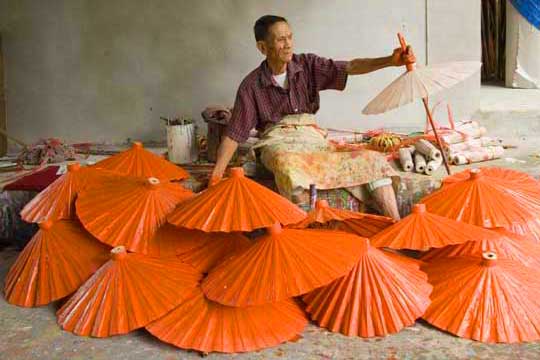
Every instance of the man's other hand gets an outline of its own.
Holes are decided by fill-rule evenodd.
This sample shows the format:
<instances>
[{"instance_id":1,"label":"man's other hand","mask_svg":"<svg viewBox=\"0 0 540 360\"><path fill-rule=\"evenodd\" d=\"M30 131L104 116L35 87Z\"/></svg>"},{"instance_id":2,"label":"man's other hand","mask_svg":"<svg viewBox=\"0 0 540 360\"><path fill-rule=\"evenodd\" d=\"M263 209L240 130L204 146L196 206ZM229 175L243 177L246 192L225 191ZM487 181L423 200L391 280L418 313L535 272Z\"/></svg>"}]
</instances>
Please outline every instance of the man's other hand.
<instances>
[{"instance_id":1,"label":"man's other hand","mask_svg":"<svg viewBox=\"0 0 540 360\"><path fill-rule=\"evenodd\" d=\"M411 64L416 62L416 58L413 51L412 47L409 44L404 52L401 47L399 48L394 49L391 58L391 65L394 66L403 66L407 64Z\"/></svg>"}]
</instances>

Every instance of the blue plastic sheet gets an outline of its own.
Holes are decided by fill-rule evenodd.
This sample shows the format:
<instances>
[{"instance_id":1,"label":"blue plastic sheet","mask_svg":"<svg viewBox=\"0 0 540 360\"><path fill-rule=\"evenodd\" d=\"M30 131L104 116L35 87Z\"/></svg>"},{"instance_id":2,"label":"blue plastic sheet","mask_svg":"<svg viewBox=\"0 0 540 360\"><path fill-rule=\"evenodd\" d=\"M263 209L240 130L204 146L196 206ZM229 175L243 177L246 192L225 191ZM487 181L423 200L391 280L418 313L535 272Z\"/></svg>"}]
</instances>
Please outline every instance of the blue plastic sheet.
<instances>
[{"instance_id":1,"label":"blue plastic sheet","mask_svg":"<svg viewBox=\"0 0 540 360\"><path fill-rule=\"evenodd\" d=\"M538 29L540 30L540 0L509 0L512 4L518 11L523 17L527 19L529 23L530 23Z\"/></svg>"}]
</instances>

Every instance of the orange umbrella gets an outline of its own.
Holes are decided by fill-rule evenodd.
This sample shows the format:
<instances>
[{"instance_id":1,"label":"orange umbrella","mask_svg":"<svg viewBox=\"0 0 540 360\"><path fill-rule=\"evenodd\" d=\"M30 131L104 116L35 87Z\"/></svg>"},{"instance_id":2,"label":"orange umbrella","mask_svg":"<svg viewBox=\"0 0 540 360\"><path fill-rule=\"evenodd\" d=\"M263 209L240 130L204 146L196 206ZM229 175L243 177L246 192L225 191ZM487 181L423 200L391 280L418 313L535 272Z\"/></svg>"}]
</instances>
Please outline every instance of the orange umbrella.
<instances>
[{"instance_id":1,"label":"orange umbrella","mask_svg":"<svg viewBox=\"0 0 540 360\"><path fill-rule=\"evenodd\" d=\"M252 231L259 228L269 227L278 222L284 225L296 223L304 219L306 215L302 210L278 194L244 176L243 168L233 168L228 179L223 180L204 191L178 208L168 217L168 221L174 225L191 229L197 229L207 232L233 232Z\"/></svg>"},{"instance_id":2,"label":"orange umbrella","mask_svg":"<svg viewBox=\"0 0 540 360\"><path fill-rule=\"evenodd\" d=\"M389 217L377 215L369 214L363 214L365 218L359 219L348 219L337 225L336 230L340 230L350 232L358 235L362 237L370 238L392 225L397 221Z\"/></svg>"},{"instance_id":3,"label":"orange umbrella","mask_svg":"<svg viewBox=\"0 0 540 360\"><path fill-rule=\"evenodd\" d=\"M83 336L104 337L128 333L133 330L140 328L161 317L174 308L196 287L201 276L196 270L174 258L162 259L147 257L139 254L127 253L122 245L111 250L111 259L100 268L66 303L57 313L58 323L64 330Z\"/></svg>"},{"instance_id":4,"label":"orange umbrella","mask_svg":"<svg viewBox=\"0 0 540 360\"><path fill-rule=\"evenodd\" d=\"M144 149L141 142L133 142L132 148L98 162L94 166L98 168L110 170L122 175L148 178L149 177L155 177L163 181L176 180L181 180L189 177L189 173L180 167L153 153Z\"/></svg>"},{"instance_id":5,"label":"orange umbrella","mask_svg":"<svg viewBox=\"0 0 540 360\"><path fill-rule=\"evenodd\" d=\"M334 225L330 223L346 221L348 219L363 219L364 217L362 213L355 212L347 210L330 207L326 200L317 200L314 209L308 213L305 219L298 223L290 226L291 228L304 229L314 225Z\"/></svg>"},{"instance_id":6,"label":"orange umbrella","mask_svg":"<svg viewBox=\"0 0 540 360\"><path fill-rule=\"evenodd\" d=\"M513 185L514 190L519 191L528 191L534 194L540 194L540 182L533 177L526 173L508 168L492 167L482 167L480 170L483 176L491 178L497 182L508 182ZM472 168L470 169L466 169L458 173L446 177L443 181L443 185L447 185L468 180L471 176L471 174L479 170Z\"/></svg>"},{"instance_id":7,"label":"orange umbrella","mask_svg":"<svg viewBox=\"0 0 540 360\"><path fill-rule=\"evenodd\" d=\"M76 202L77 214L86 229L101 241L112 246L122 245L132 252L148 253L148 244L154 236L158 228L166 222L167 215L182 201L194 195L190 191L185 189L178 184L166 182L161 182L156 178L114 177L106 180L98 185L90 187L80 194Z\"/></svg>"},{"instance_id":8,"label":"orange umbrella","mask_svg":"<svg viewBox=\"0 0 540 360\"><path fill-rule=\"evenodd\" d=\"M412 259L382 251L369 245L368 239L363 239L363 249L360 259L349 274L321 288L315 290L302 297L307 306L306 310L321 327L350 336L359 336L364 337L383 336L400 331L403 328L414 324L417 318L421 317L430 302L429 296L432 289L427 280L427 276L419 270L419 263Z\"/></svg>"},{"instance_id":9,"label":"orange umbrella","mask_svg":"<svg viewBox=\"0 0 540 360\"><path fill-rule=\"evenodd\" d=\"M421 98L429 121L432 127L436 140L440 148L444 149L433 121L431 111L428 105L428 97L456 85L480 70L481 62L468 62L464 61L441 64L427 67L415 67L415 63L406 65L407 71L389 85L369 103L363 110L363 114L380 114L410 103ZM403 51L406 51L406 43L404 37L398 33L398 37ZM442 151L443 159L448 175L450 170L447 160L445 151Z\"/></svg>"},{"instance_id":10,"label":"orange umbrella","mask_svg":"<svg viewBox=\"0 0 540 360\"><path fill-rule=\"evenodd\" d=\"M423 316L426 321L439 328L461 337L491 343L497 342L508 343L540 340L540 277L537 271L532 271L516 261L497 259L497 254L490 252L482 254L482 260L478 257L449 258L440 260L425 267L430 282L434 287L431 297L432 302Z\"/></svg>"},{"instance_id":11,"label":"orange umbrella","mask_svg":"<svg viewBox=\"0 0 540 360\"><path fill-rule=\"evenodd\" d=\"M175 309L160 319L145 327L150 333L163 341L184 349L191 349L203 352L218 352L231 353L253 351L274 346L298 336L307 324L307 318L299 306L292 300L286 300L272 304L242 308L224 306L206 299L199 287L183 302Z\"/></svg>"},{"instance_id":12,"label":"orange umbrella","mask_svg":"<svg viewBox=\"0 0 540 360\"><path fill-rule=\"evenodd\" d=\"M501 259L509 259L517 261L526 266L536 268L540 268L540 245L534 243L520 235L514 234L503 228L492 229L498 236L494 238L468 242L460 245L448 246L444 248L433 250L428 252L422 257L422 261L431 262L444 258L465 257L480 257L483 252L496 252Z\"/></svg>"},{"instance_id":13,"label":"orange umbrella","mask_svg":"<svg viewBox=\"0 0 540 360\"><path fill-rule=\"evenodd\" d=\"M4 290L6 299L9 303L26 307L40 306L65 297L76 291L101 265L107 261L108 247L100 243L84 230L78 222L65 220L54 222L48 220L39 224L40 229L26 246L10 269L6 277Z\"/></svg>"},{"instance_id":14,"label":"orange umbrella","mask_svg":"<svg viewBox=\"0 0 540 360\"><path fill-rule=\"evenodd\" d=\"M540 235L540 227L537 220L540 216L540 197L535 197L532 191L524 191L520 181L513 182L506 179L501 180L496 177L490 176L489 172L482 168L469 170L466 175L460 175L464 180L452 180L437 191L422 199L422 203L426 204L428 210L432 213L474 225L490 228L504 227L513 232L523 234L533 231L538 239Z\"/></svg>"},{"instance_id":15,"label":"orange umbrella","mask_svg":"<svg viewBox=\"0 0 540 360\"><path fill-rule=\"evenodd\" d=\"M190 230L179 228L167 223L160 227L154 236L148 243L148 251L147 255L155 257L168 257L175 256L187 253L202 247L211 240L211 236L208 234L200 231Z\"/></svg>"},{"instance_id":16,"label":"orange umbrella","mask_svg":"<svg viewBox=\"0 0 540 360\"><path fill-rule=\"evenodd\" d=\"M68 172L57 179L44 190L31 200L21 211L21 217L24 221L37 223L47 220L75 219L75 199L78 193L86 188L89 184L97 182L102 177L108 175L107 172L87 167L81 168L80 163L68 164Z\"/></svg>"},{"instance_id":17,"label":"orange umbrella","mask_svg":"<svg viewBox=\"0 0 540 360\"><path fill-rule=\"evenodd\" d=\"M207 273L221 262L234 254L246 249L252 245L251 241L240 233L211 233L211 234L200 232L208 238L206 242L200 246L180 255L179 259L195 268L202 273Z\"/></svg>"},{"instance_id":18,"label":"orange umbrella","mask_svg":"<svg viewBox=\"0 0 540 360\"><path fill-rule=\"evenodd\" d=\"M425 251L431 248L440 248L448 245L461 244L467 242L493 239L498 237L495 233L482 228L453 220L427 212L424 204L415 204L411 214L407 216L397 223L380 232L371 239L371 244L377 247L386 247L396 249L404 249Z\"/></svg>"},{"instance_id":19,"label":"orange umbrella","mask_svg":"<svg viewBox=\"0 0 540 360\"><path fill-rule=\"evenodd\" d=\"M277 224L268 229L268 234L262 236L249 248L226 260L212 270L203 283L202 288L208 298L219 303L230 306L254 306L283 300L306 293L316 288L327 284L337 278L346 274L356 263L362 247L362 239L355 235L343 232L327 230L309 230L283 229Z\"/></svg>"}]
</instances>

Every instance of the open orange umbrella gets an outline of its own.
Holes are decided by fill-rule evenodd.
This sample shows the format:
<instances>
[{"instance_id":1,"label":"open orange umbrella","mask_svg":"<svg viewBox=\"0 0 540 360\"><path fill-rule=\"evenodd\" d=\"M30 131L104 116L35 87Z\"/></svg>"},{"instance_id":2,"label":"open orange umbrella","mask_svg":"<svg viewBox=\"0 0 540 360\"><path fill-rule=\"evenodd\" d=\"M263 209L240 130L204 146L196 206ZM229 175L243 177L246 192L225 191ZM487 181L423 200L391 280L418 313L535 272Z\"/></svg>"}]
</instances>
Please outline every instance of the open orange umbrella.
<instances>
[{"instance_id":1,"label":"open orange umbrella","mask_svg":"<svg viewBox=\"0 0 540 360\"><path fill-rule=\"evenodd\" d=\"M179 259L195 268L202 273L207 273L221 262L240 251L247 249L252 243L250 240L240 233L206 233L200 232L208 238L207 241L200 246L184 253L178 256Z\"/></svg>"},{"instance_id":2,"label":"open orange umbrella","mask_svg":"<svg viewBox=\"0 0 540 360\"><path fill-rule=\"evenodd\" d=\"M439 328L461 337L489 343L509 343L540 340L540 275L536 269L532 270L515 261L498 259L496 253L486 252L481 257L469 257L440 259L436 262L425 267L430 282L434 288L431 296L432 302L423 316L426 321Z\"/></svg>"},{"instance_id":3,"label":"open orange umbrella","mask_svg":"<svg viewBox=\"0 0 540 360\"><path fill-rule=\"evenodd\" d=\"M168 257L181 255L196 249L203 247L206 243L212 239L210 235L201 231L182 229L167 223L158 229L153 238L148 243L148 248L147 255L155 257Z\"/></svg>"},{"instance_id":4,"label":"open orange umbrella","mask_svg":"<svg viewBox=\"0 0 540 360\"><path fill-rule=\"evenodd\" d=\"M336 230L340 230L350 232L358 235L362 237L370 238L397 222L395 220L389 217L377 215L369 214L363 214L363 219L348 219L340 223L336 226Z\"/></svg>"},{"instance_id":5,"label":"open orange umbrella","mask_svg":"<svg viewBox=\"0 0 540 360\"><path fill-rule=\"evenodd\" d=\"M461 244L433 250L428 252L422 257L422 261L429 262L434 262L443 258L466 257L479 257L485 252L494 252L498 254L499 258L515 260L526 266L534 268L540 268L540 245L534 243L520 235L515 234L503 228L499 228L491 230L499 236L493 238L477 241L473 241Z\"/></svg>"},{"instance_id":6,"label":"open orange umbrella","mask_svg":"<svg viewBox=\"0 0 540 360\"><path fill-rule=\"evenodd\" d=\"M140 328L161 317L174 308L197 286L201 276L196 270L174 258L159 259L132 253L127 253L122 245L111 250L111 259L100 268L66 303L57 313L58 323L64 330L83 336L104 337L128 333L133 330Z\"/></svg>"},{"instance_id":7,"label":"open orange umbrella","mask_svg":"<svg viewBox=\"0 0 540 360\"><path fill-rule=\"evenodd\" d=\"M153 153L144 149L141 142L134 142L131 149L127 150L96 163L93 167L110 170L121 175L149 178L147 177L155 177L163 181L176 180L181 180L189 177L189 173L180 167Z\"/></svg>"},{"instance_id":8,"label":"open orange umbrella","mask_svg":"<svg viewBox=\"0 0 540 360\"><path fill-rule=\"evenodd\" d=\"M368 237L372 236L395 222L392 218L340 209L330 207L326 200L317 200L316 204L314 209L308 213L307 217L302 221L288 227L302 229L309 228L327 228L355 233L361 236Z\"/></svg>"},{"instance_id":9,"label":"open orange umbrella","mask_svg":"<svg viewBox=\"0 0 540 360\"><path fill-rule=\"evenodd\" d=\"M515 185L510 185L515 191L527 191L532 194L540 195L540 182L530 175L524 172L507 168L495 167L482 167L480 170L483 176L491 178L496 182L507 182ZM448 185L459 182L469 180L472 170L472 173L479 171L474 168L466 169L443 179L443 185Z\"/></svg>"},{"instance_id":10,"label":"open orange umbrella","mask_svg":"<svg viewBox=\"0 0 540 360\"><path fill-rule=\"evenodd\" d=\"M78 193L83 190L90 184L97 182L101 178L108 175L108 172L86 167L81 168L80 164L76 163L67 166L68 172L57 179L30 201L21 211L21 217L24 221L36 223L41 222L46 220L75 219L75 199Z\"/></svg>"},{"instance_id":11,"label":"open orange umbrella","mask_svg":"<svg viewBox=\"0 0 540 360\"><path fill-rule=\"evenodd\" d=\"M176 183L162 182L156 178L114 177L105 180L98 185L90 187L80 194L76 202L77 215L86 229L101 241L112 246L123 245L130 251L144 253L148 252L148 244L155 235L158 228L166 222L166 217L179 203L193 195L190 191L185 189Z\"/></svg>"},{"instance_id":12,"label":"open orange umbrella","mask_svg":"<svg viewBox=\"0 0 540 360\"><path fill-rule=\"evenodd\" d=\"M304 211L280 195L244 176L243 168L232 168L228 179L222 180L183 204L168 217L168 221L177 226L209 232L233 232L252 231L259 228L269 227L278 222L284 225L294 224L304 219L306 215Z\"/></svg>"},{"instance_id":13,"label":"open orange umbrella","mask_svg":"<svg viewBox=\"0 0 540 360\"><path fill-rule=\"evenodd\" d=\"M432 288L427 281L427 276L419 270L419 263L412 259L380 250L370 246L367 239L363 239L363 250L360 259L349 274L303 296L307 311L315 322L321 327L350 336L359 336L364 337L383 336L400 331L403 328L414 324L417 319L422 316L430 302L429 297Z\"/></svg>"},{"instance_id":14,"label":"open orange umbrella","mask_svg":"<svg viewBox=\"0 0 540 360\"><path fill-rule=\"evenodd\" d=\"M422 99L427 116L433 130L437 142L440 148L443 149L442 143L440 139L432 117L431 111L428 105L428 97L456 85L480 70L481 66L480 62L463 61L461 62L454 62L425 67L417 67L413 64L406 64L407 71L390 84L373 99L371 100L363 110L363 114L380 114L410 103L416 100ZM406 43L404 37L398 33L398 37L403 51L406 51ZM450 174L450 170L445 152L442 150L443 160L448 174Z\"/></svg>"},{"instance_id":15,"label":"open orange umbrella","mask_svg":"<svg viewBox=\"0 0 540 360\"><path fill-rule=\"evenodd\" d=\"M344 275L356 264L362 248L362 239L355 235L344 232L325 230L311 230L283 229L277 224L268 229L268 233L258 238L256 242L245 250L226 260L212 270L203 283L202 288L208 298L219 303L230 306L254 306L283 300L306 293L316 288L327 284L339 277Z\"/></svg>"},{"instance_id":16,"label":"open orange umbrella","mask_svg":"<svg viewBox=\"0 0 540 360\"><path fill-rule=\"evenodd\" d=\"M411 214L407 216L397 223L387 228L371 238L371 244L377 247L386 247L396 249L404 249L425 251L431 248L438 248L473 241L477 241L494 239L498 237L495 233L483 228L463 223L427 212L424 204L415 204Z\"/></svg>"},{"instance_id":17,"label":"open orange umbrella","mask_svg":"<svg viewBox=\"0 0 540 360\"><path fill-rule=\"evenodd\" d=\"M466 175L461 176L463 180L453 180L439 190L422 199L428 210L432 213L470 224L489 228L504 227L513 232L521 234L533 233L535 237L540 239L540 227L537 222L540 215L540 197L535 197L532 192L524 191L521 181L513 182L506 179L501 180L492 176L482 168L469 170Z\"/></svg>"},{"instance_id":18,"label":"open orange umbrella","mask_svg":"<svg viewBox=\"0 0 540 360\"><path fill-rule=\"evenodd\" d=\"M145 327L150 333L163 341L184 349L191 349L203 352L218 352L231 353L253 351L274 346L298 336L307 324L307 319L301 308L292 300L287 300L265 305L242 308L225 306L206 299L200 289L196 289L193 293L175 309L160 319Z\"/></svg>"},{"instance_id":19,"label":"open orange umbrella","mask_svg":"<svg viewBox=\"0 0 540 360\"><path fill-rule=\"evenodd\" d=\"M40 229L26 246L10 269L6 277L4 290L6 299L9 303L26 307L40 306L65 297L76 291L108 258L108 247L94 239L77 221L62 220L55 222L48 220L39 224Z\"/></svg>"}]
</instances>

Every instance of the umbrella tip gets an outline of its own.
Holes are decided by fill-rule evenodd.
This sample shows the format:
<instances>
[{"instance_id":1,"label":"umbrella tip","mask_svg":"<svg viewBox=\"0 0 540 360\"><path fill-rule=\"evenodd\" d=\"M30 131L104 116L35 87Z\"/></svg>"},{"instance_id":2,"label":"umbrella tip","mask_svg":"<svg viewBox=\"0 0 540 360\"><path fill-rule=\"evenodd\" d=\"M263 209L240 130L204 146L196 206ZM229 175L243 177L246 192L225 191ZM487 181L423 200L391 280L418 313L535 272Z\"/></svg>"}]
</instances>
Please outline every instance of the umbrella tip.
<instances>
[{"instance_id":1,"label":"umbrella tip","mask_svg":"<svg viewBox=\"0 0 540 360\"><path fill-rule=\"evenodd\" d=\"M422 203L420 204L415 204L413 207L412 212L416 214L426 213L426 205Z\"/></svg>"},{"instance_id":2,"label":"umbrella tip","mask_svg":"<svg viewBox=\"0 0 540 360\"><path fill-rule=\"evenodd\" d=\"M127 256L127 252L125 246L116 246L110 251L112 259L115 260L120 260L126 257Z\"/></svg>"},{"instance_id":3,"label":"umbrella tip","mask_svg":"<svg viewBox=\"0 0 540 360\"><path fill-rule=\"evenodd\" d=\"M132 144L132 148L136 149L140 149L144 147L143 146L142 142L138 141L134 141Z\"/></svg>"},{"instance_id":4,"label":"umbrella tip","mask_svg":"<svg viewBox=\"0 0 540 360\"><path fill-rule=\"evenodd\" d=\"M75 163L69 164L68 163L67 168L68 172L73 172L78 171L81 167L80 163L76 162Z\"/></svg>"},{"instance_id":5,"label":"umbrella tip","mask_svg":"<svg viewBox=\"0 0 540 360\"><path fill-rule=\"evenodd\" d=\"M481 169L477 168L472 168L470 171L470 179L477 179L481 174Z\"/></svg>"},{"instance_id":6,"label":"umbrella tip","mask_svg":"<svg viewBox=\"0 0 540 360\"><path fill-rule=\"evenodd\" d=\"M49 230L53 225L53 221L49 219L44 219L40 222L39 223L39 228L42 230Z\"/></svg>"},{"instance_id":7,"label":"umbrella tip","mask_svg":"<svg viewBox=\"0 0 540 360\"><path fill-rule=\"evenodd\" d=\"M244 169L241 167L235 167L230 169L230 173L231 177L244 177Z\"/></svg>"},{"instance_id":8,"label":"umbrella tip","mask_svg":"<svg viewBox=\"0 0 540 360\"><path fill-rule=\"evenodd\" d=\"M494 252L483 252L482 255L482 265L487 266L494 266L496 263L497 258L498 258L496 253Z\"/></svg>"},{"instance_id":9,"label":"umbrella tip","mask_svg":"<svg viewBox=\"0 0 540 360\"><path fill-rule=\"evenodd\" d=\"M316 209L328 208L329 206L328 201L326 200L317 200L315 205Z\"/></svg>"},{"instance_id":10,"label":"umbrella tip","mask_svg":"<svg viewBox=\"0 0 540 360\"><path fill-rule=\"evenodd\" d=\"M282 227L280 223L276 223L270 227L267 228L267 233L270 235L278 235L283 231Z\"/></svg>"},{"instance_id":11,"label":"umbrella tip","mask_svg":"<svg viewBox=\"0 0 540 360\"><path fill-rule=\"evenodd\" d=\"M147 184L151 186L155 186L160 184L160 180L158 178L154 177L150 177L148 178L147 179Z\"/></svg>"}]
</instances>

